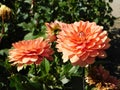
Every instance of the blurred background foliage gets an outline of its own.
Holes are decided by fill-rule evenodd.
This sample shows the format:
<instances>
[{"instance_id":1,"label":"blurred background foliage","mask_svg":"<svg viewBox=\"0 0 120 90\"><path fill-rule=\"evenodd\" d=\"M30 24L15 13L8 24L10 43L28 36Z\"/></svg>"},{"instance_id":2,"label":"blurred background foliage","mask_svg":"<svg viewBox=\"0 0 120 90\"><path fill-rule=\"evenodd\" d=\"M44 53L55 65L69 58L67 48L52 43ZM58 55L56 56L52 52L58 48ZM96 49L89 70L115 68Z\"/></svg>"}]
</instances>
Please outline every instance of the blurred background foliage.
<instances>
[{"instance_id":1,"label":"blurred background foliage","mask_svg":"<svg viewBox=\"0 0 120 90\"><path fill-rule=\"evenodd\" d=\"M7 60L8 52L8 51L11 47L12 43L21 40L33 39L41 36L45 37L46 28L45 27L44 23L47 22L51 22L57 20L62 21L68 23L70 23L81 20L88 21L93 21L100 25L104 26L104 29L108 31L110 33L109 35L112 40L111 42L112 46L107 52L108 52L108 58L107 58L102 62L108 69L112 70L117 68L113 60L117 62L118 59L120 58L119 55L111 52L115 52L115 45L118 40L114 41L113 37L114 35L113 31L110 30L110 28L114 23L115 17L111 14L112 10L112 9L109 4L110 2L111 4L113 0L63 0L0 0L0 5L4 4L12 10L11 16L10 14L10 19L4 20L4 27L2 24L2 18L0 18L0 31L1 29L0 38L1 38L0 45L0 90L12 90L38 90L38 88L42 90L49 90L53 89L62 90L75 90L76 87L79 89L79 87L78 87L70 86L72 82L67 79L68 78L72 80L72 76L78 76L82 73L77 71L81 71L81 68L76 67L72 67L69 63L65 65L61 65L57 57L56 58L52 63L46 60L40 65L41 70L39 70L38 75L41 75L41 77L37 77L33 75L35 74L34 68L25 67L28 69L23 70L18 73L15 67L10 66L10 65ZM119 76L118 71L117 74L113 73L112 74L117 76L118 78ZM45 83L43 82L47 82L48 85L41 84L41 83ZM4 32L2 32L3 26L4 28ZM66 83L62 83L65 79ZM114 54L118 56L119 57L115 57ZM68 81L70 83L66 84ZM26 87L29 85L31 87ZM40 82L40 83L36 83L36 82Z\"/></svg>"}]
</instances>

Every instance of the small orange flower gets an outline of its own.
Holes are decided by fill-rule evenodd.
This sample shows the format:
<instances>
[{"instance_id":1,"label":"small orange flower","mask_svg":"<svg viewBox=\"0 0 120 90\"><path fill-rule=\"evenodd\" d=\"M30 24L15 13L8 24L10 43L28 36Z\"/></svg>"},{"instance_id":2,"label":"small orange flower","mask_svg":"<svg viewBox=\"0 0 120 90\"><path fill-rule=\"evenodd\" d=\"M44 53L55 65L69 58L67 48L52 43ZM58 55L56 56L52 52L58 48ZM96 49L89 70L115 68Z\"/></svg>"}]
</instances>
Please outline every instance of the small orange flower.
<instances>
[{"instance_id":1,"label":"small orange flower","mask_svg":"<svg viewBox=\"0 0 120 90\"><path fill-rule=\"evenodd\" d=\"M96 23L94 22L91 23L87 21L88 22L79 21L81 22L77 22L70 24L62 24L60 27L61 31L58 33L57 38L58 38L57 41L57 45L56 47L58 48L58 52L62 52L63 54L63 62L67 62L70 58L71 63L74 65L76 65L85 66L85 65L94 63L95 59L95 57L105 58L106 56L106 54L104 50L110 47L109 40L110 42L110 40L107 35L107 31L103 31L103 27L101 26L96 25Z\"/></svg>"},{"instance_id":2,"label":"small orange flower","mask_svg":"<svg viewBox=\"0 0 120 90\"><path fill-rule=\"evenodd\" d=\"M55 41L57 39L56 35L58 30L59 32L61 30L61 26L62 27L67 24L64 24L66 23L60 22L56 20L56 21L49 23L45 23L45 24L47 28L47 39L51 42Z\"/></svg>"},{"instance_id":3,"label":"small orange flower","mask_svg":"<svg viewBox=\"0 0 120 90\"><path fill-rule=\"evenodd\" d=\"M59 26L55 21L54 23L52 22L50 23L45 23L45 24L47 28L47 39L51 42L55 41L56 40L55 29L56 31L59 27Z\"/></svg>"},{"instance_id":4,"label":"small orange flower","mask_svg":"<svg viewBox=\"0 0 120 90\"><path fill-rule=\"evenodd\" d=\"M48 45L48 41L44 40L42 39L44 38L37 38L39 39L29 40L25 40L17 42L12 44L14 48L15 49L11 49L9 52L9 58L11 63L12 61L12 65L17 65L17 69L18 71L22 69L24 65L29 65L34 63L36 64L40 64L43 59L44 58L48 58L46 59L52 60L52 56L51 55L53 54L53 50L51 49L49 43Z\"/></svg>"}]
</instances>

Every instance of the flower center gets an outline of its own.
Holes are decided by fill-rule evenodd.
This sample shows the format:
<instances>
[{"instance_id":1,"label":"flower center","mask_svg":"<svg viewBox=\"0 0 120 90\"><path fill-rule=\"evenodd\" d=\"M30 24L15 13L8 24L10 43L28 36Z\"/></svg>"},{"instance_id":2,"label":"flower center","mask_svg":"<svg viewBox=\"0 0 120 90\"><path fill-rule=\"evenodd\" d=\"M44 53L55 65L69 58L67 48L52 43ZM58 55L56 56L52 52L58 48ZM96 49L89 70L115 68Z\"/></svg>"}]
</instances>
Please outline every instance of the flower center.
<instances>
[{"instance_id":1,"label":"flower center","mask_svg":"<svg viewBox=\"0 0 120 90\"><path fill-rule=\"evenodd\" d=\"M82 40L85 40L86 35L85 34L82 30L79 34L79 38Z\"/></svg>"}]
</instances>

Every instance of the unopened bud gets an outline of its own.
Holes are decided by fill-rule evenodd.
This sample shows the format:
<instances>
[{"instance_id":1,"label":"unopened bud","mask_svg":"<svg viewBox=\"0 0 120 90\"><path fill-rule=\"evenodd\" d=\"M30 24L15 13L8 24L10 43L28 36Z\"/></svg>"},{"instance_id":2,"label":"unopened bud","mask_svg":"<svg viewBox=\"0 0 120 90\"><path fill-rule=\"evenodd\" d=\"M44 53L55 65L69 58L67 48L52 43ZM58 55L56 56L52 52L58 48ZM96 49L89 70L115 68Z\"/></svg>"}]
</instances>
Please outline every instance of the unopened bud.
<instances>
[{"instance_id":1,"label":"unopened bud","mask_svg":"<svg viewBox=\"0 0 120 90\"><path fill-rule=\"evenodd\" d=\"M9 19L10 18L11 10L10 8L5 5L1 5L0 10L0 18L1 16L2 20Z\"/></svg>"}]
</instances>

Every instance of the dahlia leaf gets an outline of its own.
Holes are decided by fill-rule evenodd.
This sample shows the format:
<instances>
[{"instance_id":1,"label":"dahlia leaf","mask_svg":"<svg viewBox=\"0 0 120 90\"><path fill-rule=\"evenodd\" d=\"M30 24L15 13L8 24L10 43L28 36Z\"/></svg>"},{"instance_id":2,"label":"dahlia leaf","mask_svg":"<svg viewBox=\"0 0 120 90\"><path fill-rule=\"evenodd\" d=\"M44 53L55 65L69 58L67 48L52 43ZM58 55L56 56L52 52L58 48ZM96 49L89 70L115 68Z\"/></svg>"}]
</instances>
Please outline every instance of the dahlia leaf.
<instances>
[{"instance_id":1,"label":"dahlia leaf","mask_svg":"<svg viewBox=\"0 0 120 90\"><path fill-rule=\"evenodd\" d=\"M77 72L79 68L79 66L73 66L69 71L69 72L71 75L77 73Z\"/></svg>"},{"instance_id":2,"label":"dahlia leaf","mask_svg":"<svg viewBox=\"0 0 120 90\"><path fill-rule=\"evenodd\" d=\"M49 72L50 68L50 64L48 60L47 59L43 60L43 62L41 64L41 70L43 74L47 74Z\"/></svg>"}]
</instances>

